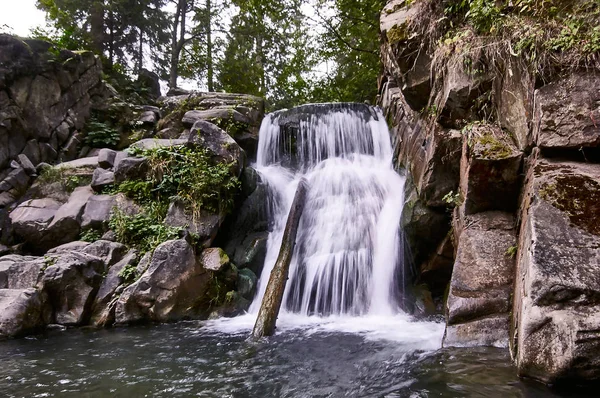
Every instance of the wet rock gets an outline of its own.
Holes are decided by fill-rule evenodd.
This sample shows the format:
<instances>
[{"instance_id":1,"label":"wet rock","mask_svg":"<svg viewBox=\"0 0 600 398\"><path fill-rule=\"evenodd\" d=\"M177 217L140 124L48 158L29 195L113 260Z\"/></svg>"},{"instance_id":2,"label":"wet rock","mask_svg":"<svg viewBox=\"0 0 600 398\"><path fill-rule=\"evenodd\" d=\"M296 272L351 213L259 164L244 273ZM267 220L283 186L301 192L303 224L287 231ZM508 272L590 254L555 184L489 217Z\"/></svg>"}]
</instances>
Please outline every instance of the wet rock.
<instances>
[{"instance_id":1,"label":"wet rock","mask_svg":"<svg viewBox=\"0 0 600 398\"><path fill-rule=\"evenodd\" d=\"M44 326L50 322L51 310L47 303L46 296L32 288L27 289L0 289L0 338L12 337L16 337L32 333L41 330Z\"/></svg>"},{"instance_id":2,"label":"wet rock","mask_svg":"<svg viewBox=\"0 0 600 398\"><path fill-rule=\"evenodd\" d=\"M566 379L592 380L600 378L600 298L600 276L597 266L600 262L600 226L597 222L600 200L600 165L553 161L536 158L539 153L535 152L528 172L521 212L521 228L519 240L511 341L519 375L551 383Z\"/></svg>"},{"instance_id":3,"label":"wet rock","mask_svg":"<svg viewBox=\"0 0 600 398\"><path fill-rule=\"evenodd\" d=\"M218 272L224 270L228 266L230 262L229 258L225 252L220 248L208 248L203 250L201 254L201 261L204 268L211 271Z\"/></svg>"},{"instance_id":4,"label":"wet rock","mask_svg":"<svg viewBox=\"0 0 600 398\"><path fill-rule=\"evenodd\" d=\"M454 326L453 331L447 333L443 341L444 346L476 346L491 342L496 346L508 347L508 314L510 310L513 284L516 243L513 215L507 213L497 212L485 212L466 217L462 224L466 226L461 230L456 226L458 245L446 306L447 322L448 328ZM485 336L489 331L489 321L481 322L483 318L500 317L505 327L501 329L495 328L492 336Z\"/></svg>"},{"instance_id":5,"label":"wet rock","mask_svg":"<svg viewBox=\"0 0 600 398\"><path fill-rule=\"evenodd\" d=\"M102 274L104 270L104 263L100 258L86 254L71 251L49 256L53 262L45 271L40 284L40 289L47 294L54 310L55 323L66 325L80 325L86 322L89 318L92 302L102 280Z\"/></svg>"},{"instance_id":6,"label":"wet rock","mask_svg":"<svg viewBox=\"0 0 600 398\"><path fill-rule=\"evenodd\" d=\"M256 292L257 282L257 276L249 268L238 270L237 287L237 291L241 296L250 301L252 300Z\"/></svg>"},{"instance_id":7,"label":"wet rock","mask_svg":"<svg viewBox=\"0 0 600 398\"><path fill-rule=\"evenodd\" d=\"M475 320L469 322L451 325L447 326L444 337L444 346L464 347L487 346L503 348L507 347L507 332L509 328L509 314L501 314L503 315L492 316Z\"/></svg>"},{"instance_id":8,"label":"wet rock","mask_svg":"<svg viewBox=\"0 0 600 398\"><path fill-rule=\"evenodd\" d=\"M115 312L115 321L119 324L147 321L167 322L181 319L198 317L202 310L200 303L210 280L210 274L197 259L192 248L187 241L181 239L166 242L158 246L153 255L149 267L139 279L124 290L116 305Z\"/></svg>"}]
</instances>

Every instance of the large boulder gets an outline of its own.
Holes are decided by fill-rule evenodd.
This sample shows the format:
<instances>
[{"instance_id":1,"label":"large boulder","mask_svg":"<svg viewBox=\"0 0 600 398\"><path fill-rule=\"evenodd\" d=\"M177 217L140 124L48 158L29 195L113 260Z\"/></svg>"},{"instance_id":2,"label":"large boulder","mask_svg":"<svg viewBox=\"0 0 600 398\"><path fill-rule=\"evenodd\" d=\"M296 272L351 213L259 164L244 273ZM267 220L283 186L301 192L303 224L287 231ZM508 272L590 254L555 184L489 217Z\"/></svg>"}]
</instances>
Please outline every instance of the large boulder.
<instances>
[{"instance_id":1,"label":"large boulder","mask_svg":"<svg viewBox=\"0 0 600 398\"><path fill-rule=\"evenodd\" d=\"M51 309L48 304L45 294L40 292L33 288L27 289L0 289L0 338L12 337L16 337L31 333L43 329L51 320Z\"/></svg>"},{"instance_id":2,"label":"large boulder","mask_svg":"<svg viewBox=\"0 0 600 398\"><path fill-rule=\"evenodd\" d=\"M114 321L114 313L118 297L115 296L115 293L122 284L127 282L122 274L123 270L127 267L132 267L138 259L138 254L135 250L131 250L118 262L110 267L97 293L92 307L91 324L98 326L110 326Z\"/></svg>"},{"instance_id":3,"label":"large boulder","mask_svg":"<svg viewBox=\"0 0 600 398\"><path fill-rule=\"evenodd\" d=\"M26 241L34 244L41 249L48 244L46 237L47 228L62 204L54 200L46 198L47 199L36 199L25 201L10 213L10 218L14 232L17 236Z\"/></svg>"},{"instance_id":4,"label":"large boulder","mask_svg":"<svg viewBox=\"0 0 600 398\"><path fill-rule=\"evenodd\" d=\"M35 287L37 283L42 270L49 264L42 258L38 257L15 255L0 256L0 289L23 289Z\"/></svg>"},{"instance_id":5,"label":"large boulder","mask_svg":"<svg viewBox=\"0 0 600 398\"><path fill-rule=\"evenodd\" d=\"M199 306L202 300L210 280L210 273L202 267L202 262L198 260L191 245L184 238L165 242L157 247L148 268L138 280L124 290L116 304L115 313L115 322L120 324L150 321L165 322L197 317L202 313Z\"/></svg>"},{"instance_id":6,"label":"large boulder","mask_svg":"<svg viewBox=\"0 0 600 398\"><path fill-rule=\"evenodd\" d=\"M191 233L196 235L200 244L206 247L210 246L216 237L220 227L225 217L223 214L218 214L202 209L198 215L192 215L190 211L186 209L184 204L179 201L173 201L169 207L164 222L167 226L184 228Z\"/></svg>"},{"instance_id":7,"label":"large boulder","mask_svg":"<svg viewBox=\"0 0 600 398\"><path fill-rule=\"evenodd\" d=\"M115 204L115 197L110 195L93 195L88 200L82 217L81 228L84 229L102 229L106 227L110 218L112 210Z\"/></svg>"},{"instance_id":8,"label":"large boulder","mask_svg":"<svg viewBox=\"0 0 600 398\"><path fill-rule=\"evenodd\" d=\"M54 323L66 325L80 325L86 323L89 319L92 303L100 285L105 268L104 263L100 258L83 253L71 251L48 256L47 260L49 263L39 284L39 288L48 295L51 304L54 310Z\"/></svg>"},{"instance_id":9,"label":"large boulder","mask_svg":"<svg viewBox=\"0 0 600 398\"><path fill-rule=\"evenodd\" d=\"M600 146L600 86L600 77L596 72L573 74L566 78L544 86L536 91L533 122L533 139L542 150L546 149L567 148L576 149Z\"/></svg>"},{"instance_id":10,"label":"large boulder","mask_svg":"<svg viewBox=\"0 0 600 398\"><path fill-rule=\"evenodd\" d=\"M207 149L218 161L232 164L231 169L234 175L239 176L245 165L245 153L232 137L223 130L215 125L209 122L203 120L199 120L194 123L188 140L190 144L197 145Z\"/></svg>"},{"instance_id":11,"label":"large boulder","mask_svg":"<svg viewBox=\"0 0 600 398\"><path fill-rule=\"evenodd\" d=\"M48 236L52 237L51 242L51 246L56 246L65 243L73 241L79 236L82 216L86 205L88 201L93 195L93 190L88 186L76 188L70 196L67 202L58 209L52 221L46 229Z\"/></svg>"},{"instance_id":12,"label":"large boulder","mask_svg":"<svg viewBox=\"0 0 600 398\"><path fill-rule=\"evenodd\" d=\"M475 125L468 130L468 139L464 140L461 164L460 188L462 205L461 209L466 215L489 210L515 211L517 204L521 181L522 154L515 146L509 137L497 127L489 125Z\"/></svg>"},{"instance_id":13,"label":"large boulder","mask_svg":"<svg viewBox=\"0 0 600 398\"><path fill-rule=\"evenodd\" d=\"M553 161L533 158L528 172L521 212L522 223L519 238L511 343L519 375L551 383L566 379L579 379L596 380L600 378L600 273L598 269L600 262L600 224L596 221L600 210L600 165Z\"/></svg>"},{"instance_id":14,"label":"large boulder","mask_svg":"<svg viewBox=\"0 0 600 398\"><path fill-rule=\"evenodd\" d=\"M485 212L469 216L461 223L466 226L460 232L460 227L456 226L458 245L446 306L447 326L443 344L447 346L478 346L487 345L508 347L509 317L514 270L514 256L516 252L516 241L513 216L507 213L497 212Z\"/></svg>"}]
</instances>

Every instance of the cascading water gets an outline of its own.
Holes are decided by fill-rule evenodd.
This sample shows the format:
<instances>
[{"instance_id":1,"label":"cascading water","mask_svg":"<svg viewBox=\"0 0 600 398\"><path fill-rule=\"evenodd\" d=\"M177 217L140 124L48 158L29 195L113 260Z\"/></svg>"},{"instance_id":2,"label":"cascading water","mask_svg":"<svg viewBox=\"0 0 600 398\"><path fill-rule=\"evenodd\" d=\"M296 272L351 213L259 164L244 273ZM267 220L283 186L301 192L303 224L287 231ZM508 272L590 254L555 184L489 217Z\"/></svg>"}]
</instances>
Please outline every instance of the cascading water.
<instances>
[{"instance_id":1,"label":"cascading water","mask_svg":"<svg viewBox=\"0 0 600 398\"><path fill-rule=\"evenodd\" d=\"M290 268L290 278L287 283L282 310L307 315L389 315L398 312L398 275L402 275L399 228L403 197L404 179L392 169L392 151L388 129L382 113L376 108L361 104L309 105L267 115L262 123L256 167L269 189L272 229L267 246L267 255L259 284L258 293L250 309L251 313L257 313L272 269L278 254L287 217L298 182L303 176L308 182L309 190L298 233L296 247Z\"/></svg>"}]
</instances>

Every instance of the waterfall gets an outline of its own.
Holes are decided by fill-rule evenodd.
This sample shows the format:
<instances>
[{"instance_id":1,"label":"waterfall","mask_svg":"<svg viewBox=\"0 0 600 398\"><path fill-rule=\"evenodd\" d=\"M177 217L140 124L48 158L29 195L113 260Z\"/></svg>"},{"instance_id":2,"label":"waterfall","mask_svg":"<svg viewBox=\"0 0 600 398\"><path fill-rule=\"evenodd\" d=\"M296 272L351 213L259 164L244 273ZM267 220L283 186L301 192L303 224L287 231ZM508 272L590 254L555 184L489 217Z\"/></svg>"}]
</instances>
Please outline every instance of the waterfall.
<instances>
[{"instance_id":1,"label":"waterfall","mask_svg":"<svg viewBox=\"0 0 600 398\"><path fill-rule=\"evenodd\" d=\"M303 176L308 182L309 190L299 229L284 298L282 310L305 315L390 315L398 312L399 287L403 272L399 228L403 198L404 178L393 171L390 135L383 115L378 108L360 104L313 104L268 114L261 124L256 168L268 187L271 230L267 245L267 253L256 296L250 309L251 313L257 313L273 266L277 258L287 217L298 182Z\"/></svg>"}]
</instances>

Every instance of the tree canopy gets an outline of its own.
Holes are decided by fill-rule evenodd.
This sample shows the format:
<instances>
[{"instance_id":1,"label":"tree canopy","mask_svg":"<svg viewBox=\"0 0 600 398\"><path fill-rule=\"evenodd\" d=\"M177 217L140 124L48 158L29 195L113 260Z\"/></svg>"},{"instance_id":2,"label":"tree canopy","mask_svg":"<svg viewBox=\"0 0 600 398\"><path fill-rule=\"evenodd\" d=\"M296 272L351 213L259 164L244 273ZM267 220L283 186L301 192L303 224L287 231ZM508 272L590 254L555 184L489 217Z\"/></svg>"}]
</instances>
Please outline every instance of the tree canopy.
<instances>
[{"instance_id":1,"label":"tree canopy","mask_svg":"<svg viewBox=\"0 0 600 398\"><path fill-rule=\"evenodd\" d=\"M220 90L264 96L272 109L294 106L306 102L347 101L374 101L376 93L376 79L380 69L378 19L382 1L368 0L38 0L37 6L47 13L47 27L35 29L33 35L53 41L59 46L70 49L91 49L101 55L108 70L121 70L133 76L143 68L154 70L173 89L184 79L196 82L199 88L210 91Z\"/></svg>"}]
</instances>

